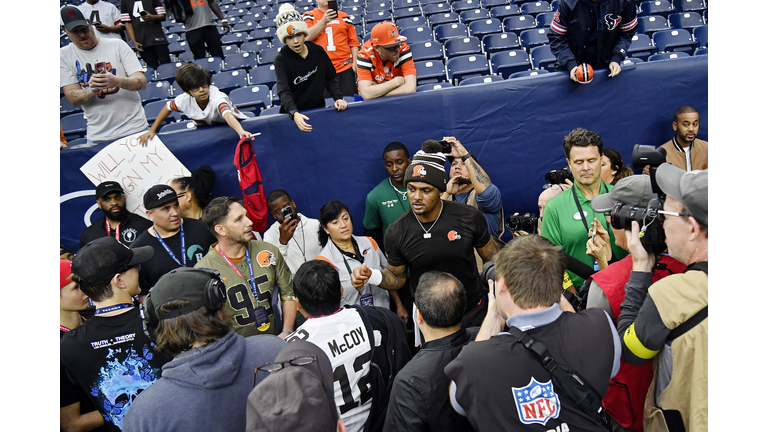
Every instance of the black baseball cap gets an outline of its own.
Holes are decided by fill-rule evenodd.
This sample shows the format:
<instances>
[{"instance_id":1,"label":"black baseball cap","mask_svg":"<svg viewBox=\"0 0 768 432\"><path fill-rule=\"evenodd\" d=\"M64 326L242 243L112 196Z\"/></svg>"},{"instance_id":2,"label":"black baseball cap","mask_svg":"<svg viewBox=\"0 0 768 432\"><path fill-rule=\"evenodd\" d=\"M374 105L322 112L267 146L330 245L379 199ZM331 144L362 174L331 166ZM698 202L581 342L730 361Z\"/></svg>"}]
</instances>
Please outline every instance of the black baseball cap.
<instances>
[{"instance_id":1,"label":"black baseball cap","mask_svg":"<svg viewBox=\"0 0 768 432\"><path fill-rule=\"evenodd\" d=\"M160 184L153 186L145 192L143 199L143 203L146 210L150 210L160 206L168 202L178 200L177 194L174 189L167 185Z\"/></svg>"},{"instance_id":2,"label":"black baseball cap","mask_svg":"<svg viewBox=\"0 0 768 432\"><path fill-rule=\"evenodd\" d=\"M151 302L144 302L151 305L154 314L160 319L167 319L193 312L206 305L205 298L206 285L215 278L221 280L219 274L215 269L202 267L194 268L181 267L164 274L150 290L149 295ZM187 300L190 305L165 313L160 313L159 310L162 305L173 300Z\"/></svg>"},{"instance_id":3,"label":"black baseball cap","mask_svg":"<svg viewBox=\"0 0 768 432\"><path fill-rule=\"evenodd\" d=\"M150 246L139 247L131 249L109 236L105 236L92 241L84 246L75 257L72 262L72 273L76 275L82 280L81 287L91 287L103 283L109 280L115 275L133 266L149 261L154 255L154 249Z\"/></svg>"},{"instance_id":4,"label":"black baseball cap","mask_svg":"<svg viewBox=\"0 0 768 432\"><path fill-rule=\"evenodd\" d=\"M112 181L107 181L99 184L96 188L96 198L102 198L106 195L113 192L117 192L124 193L124 191L119 183Z\"/></svg>"},{"instance_id":5,"label":"black baseball cap","mask_svg":"<svg viewBox=\"0 0 768 432\"><path fill-rule=\"evenodd\" d=\"M70 5L66 5L60 9L60 25L64 27L66 31L71 31L75 28L79 26L90 26L90 22L86 20L81 11L77 7Z\"/></svg>"}]
</instances>

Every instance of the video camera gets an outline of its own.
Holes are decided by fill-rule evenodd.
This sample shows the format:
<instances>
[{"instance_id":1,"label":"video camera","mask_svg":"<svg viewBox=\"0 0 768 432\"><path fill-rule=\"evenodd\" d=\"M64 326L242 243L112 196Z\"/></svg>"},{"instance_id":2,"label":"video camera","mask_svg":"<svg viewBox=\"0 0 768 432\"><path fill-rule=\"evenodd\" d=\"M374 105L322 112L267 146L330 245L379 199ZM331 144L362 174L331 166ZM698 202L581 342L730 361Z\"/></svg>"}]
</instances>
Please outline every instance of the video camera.
<instances>
[{"instance_id":1,"label":"video camera","mask_svg":"<svg viewBox=\"0 0 768 432\"><path fill-rule=\"evenodd\" d=\"M526 213L521 216L517 215L509 216L506 220L506 228L513 232L519 230L524 231L530 234L536 234L538 230L538 216L531 213Z\"/></svg>"},{"instance_id":2,"label":"video camera","mask_svg":"<svg viewBox=\"0 0 768 432\"><path fill-rule=\"evenodd\" d=\"M545 182L549 184L564 184L567 179L573 182L574 179L571 171L569 167L565 167L565 168L557 170L553 170L545 174Z\"/></svg>"},{"instance_id":3,"label":"video camera","mask_svg":"<svg viewBox=\"0 0 768 432\"><path fill-rule=\"evenodd\" d=\"M637 144L633 149L633 167L639 170L650 164L650 174L652 190L657 196L649 201L648 205L644 208L636 207L619 202L614 207L611 213L611 223L614 228L631 230L632 221L636 221L641 227L640 235L643 246L649 253L656 254L663 252L666 248L664 231L657 211L662 210L665 196L656 182L656 173L658 166L666 161L666 151L662 149L657 149L651 146Z\"/></svg>"}]
</instances>

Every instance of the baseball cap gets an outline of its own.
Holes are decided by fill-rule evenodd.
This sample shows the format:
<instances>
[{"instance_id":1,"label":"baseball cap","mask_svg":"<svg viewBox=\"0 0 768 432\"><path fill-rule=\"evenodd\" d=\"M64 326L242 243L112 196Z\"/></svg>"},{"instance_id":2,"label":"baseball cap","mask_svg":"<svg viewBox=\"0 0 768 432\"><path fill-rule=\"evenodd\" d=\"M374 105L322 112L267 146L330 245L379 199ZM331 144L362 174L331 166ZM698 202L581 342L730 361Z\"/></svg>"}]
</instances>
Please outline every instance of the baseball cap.
<instances>
[{"instance_id":1,"label":"baseball cap","mask_svg":"<svg viewBox=\"0 0 768 432\"><path fill-rule=\"evenodd\" d=\"M151 246L147 246L131 249L109 236L105 236L92 241L83 247L74 258L71 266L72 272L82 280L81 286L87 288L107 281L125 269L149 261L154 255L154 250Z\"/></svg>"},{"instance_id":2,"label":"baseball cap","mask_svg":"<svg viewBox=\"0 0 768 432\"><path fill-rule=\"evenodd\" d=\"M301 366L294 366L287 363L283 369L272 372L257 385L248 396L246 414L246 432L264 431L275 432L297 432L336 431L336 425L339 417L334 400L332 367L327 355L317 346L309 342L299 340L287 344L275 358L275 362L285 362L303 356L316 356L317 361Z\"/></svg>"},{"instance_id":3,"label":"baseball cap","mask_svg":"<svg viewBox=\"0 0 768 432\"><path fill-rule=\"evenodd\" d=\"M167 185L160 184L153 186L146 191L143 197L143 203L146 210L150 210L171 201L178 200L177 195L174 189Z\"/></svg>"},{"instance_id":4,"label":"baseball cap","mask_svg":"<svg viewBox=\"0 0 768 432\"><path fill-rule=\"evenodd\" d=\"M407 40L407 38L399 35L397 28L394 23L387 21L376 24L371 31L371 40L373 45L380 46L387 46Z\"/></svg>"},{"instance_id":5,"label":"baseball cap","mask_svg":"<svg viewBox=\"0 0 768 432\"><path fill-rule=\"evenodd\" d=\"M60 260L60 290L73 281L69 277L71 274L71 265L72 265L71 261L65 260Z\"/></svg>"},{"instance_id":6,"label":"baseball cap","mask_svg":"<svg viewBox=\"0 0 768 432\"><path fill-rule=\"evenodd\" d=\"M119 183L112 181L107 181L99 184L96 188L96 195L97 199L102 198L106 195L112 192L117 192L124 193L124 191Z\"/></svg>"},{"instance_id":7,"label":"baseball cap","mask_svg":"<svg viewBox=\"0 0 768 432\"><path fill-rule=\"evenodd\" d=\"M656 181L663 192L667 195L682 203L689 211L694 218L708 226L708 170L696 171L687 172L669 163L663 163L658 168L656 174Z\"/></svg>"},{"instance_id":8,"label":"baseball cap","mask_svg":"<svg viewBox=\"0 0 768 432\"><path fill-rule=\"evenodd\" d=\"M167 319L193 312L206 305L205 297L206 285L215 278L220 278L219 273L213 268L193 268L181 267L164 274L150 290L149 295L151 302L144 302L151 305L158 319ZM172 300L186 300L191 304L164 314L158 311L162 305Z\"/></svg>"},{"instance_id":9,"label":"baseball cap","mask_svg":"<svg viewBox=\"0 0 768 432\"><path fill-rule=\"evenodd\" d=\"M75 28L79 26L90 26L90 22L86 20L81 11L77 7L70 5L66 5L60 9L60 25L64 27L66 31L71 31Z\"/></svg>"},{"instance_id":10,"label":"baseball cap","mask_svg":"<svg viewBox=\"0 0 768 432\"><path fill-rule=\"evenodd\" d=\"M611 191L607 193L599 195L591 200L592 208L595 212L605 213L611 212L617 203L621 203L637 207L646 207L651 199L656 198L656 194L652 190L650 176L646 175L633 175L619 180Z\"/></svg>"}]
</instances>

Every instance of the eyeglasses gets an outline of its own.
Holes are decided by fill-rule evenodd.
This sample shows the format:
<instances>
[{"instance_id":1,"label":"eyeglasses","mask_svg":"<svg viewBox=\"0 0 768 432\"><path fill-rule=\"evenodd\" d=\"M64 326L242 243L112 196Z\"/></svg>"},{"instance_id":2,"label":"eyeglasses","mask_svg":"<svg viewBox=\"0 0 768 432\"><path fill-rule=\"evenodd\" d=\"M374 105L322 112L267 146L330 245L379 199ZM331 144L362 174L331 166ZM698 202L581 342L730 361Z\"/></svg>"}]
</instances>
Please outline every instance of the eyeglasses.
<instances>
[{"instance_id":1,"label":"eyeglasses","mask_svg":"<svg viewBox=\"0 0 768 432\"><path fill-rule=\"evenodd\" d=\"M299 366L305 366L317 361L317 356L300 356L289 360L281 362L272 362L264 364L256 368L254 372L253 386L256 387L256 376L259 371L270 373L284 369L286 365Z\"/></svg>"},{"instance_id":2,"label":"eyeglasses","mask_svg":"<svg viewBox=\"0 0 768 432\"><path fill-rule=\"evenodd\" d=\"M656 211L659 215L659 220L662 224L665 221L666 217L665 215L672 216L684 217L685 218L689 217L690 215L683 213L673 212L661 210Z\"/></svg>"}]
</instances>

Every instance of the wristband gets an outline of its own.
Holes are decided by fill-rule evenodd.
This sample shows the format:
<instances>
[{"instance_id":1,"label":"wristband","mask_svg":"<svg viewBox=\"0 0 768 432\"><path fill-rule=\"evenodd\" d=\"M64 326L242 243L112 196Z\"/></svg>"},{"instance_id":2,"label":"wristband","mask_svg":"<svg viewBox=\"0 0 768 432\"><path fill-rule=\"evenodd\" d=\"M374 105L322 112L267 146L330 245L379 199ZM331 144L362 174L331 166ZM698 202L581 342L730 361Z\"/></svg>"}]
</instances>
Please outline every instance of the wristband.
<instances>
[{"instance_id":1,"label":"wristband","mask_svg":"<svg viewBox=\"0 0 768 432\"><path fill-rule=\"evenodd\" d=\"M289 115L292 120L294 119L294 115L299 111L295 110L291 110L289 113Z\"/></svg>"},{"instance_id":2,"label":"wristband","mask_svg":"<svg viewBox=\"0 0 768 432\"><path fill-rule=\"evenodd\" d=\"M472 158L476 160L473 153L470 151L468 151L467 154L461 157L462 162L466 162L467 159Z\"/></svg>"},{"instance_id":3,"label":"wristband","mask_svg":"<svg viewBox=\"0 0 768 432\"><path fill-rule=\"evenodd\" d=\"M292 332L290 331L289 331L285 329L284 328L281 332L282 333L289 334Z\"/></svg>"},{"instance_id":4,"label":"wristband","mask_svg":"<svg viewBox=\"0 0 768 432\"><path fill-rule=\"evenodd\" d=\"M371 269L371 275L369 278L368 283L372 285L378 286L382 281L383 277L381 271L379 270Z\"/></svg>"}]
</instances>

